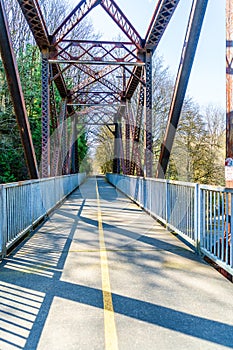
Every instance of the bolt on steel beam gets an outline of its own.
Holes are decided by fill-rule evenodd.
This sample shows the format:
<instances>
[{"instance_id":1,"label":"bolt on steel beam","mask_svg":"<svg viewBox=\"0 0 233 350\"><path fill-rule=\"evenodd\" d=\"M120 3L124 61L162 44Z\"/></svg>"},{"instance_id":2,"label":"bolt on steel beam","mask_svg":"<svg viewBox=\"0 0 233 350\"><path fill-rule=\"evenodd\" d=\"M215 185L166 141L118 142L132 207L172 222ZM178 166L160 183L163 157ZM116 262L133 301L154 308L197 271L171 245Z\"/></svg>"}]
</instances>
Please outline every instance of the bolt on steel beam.
<instances>
[{"instance_id":1,"label":"bolt on steel beam","mask_svg":"<svg viewBox=\"0 0 233 350\"><path fill-rule=\"evenodd\" d=\"M6 15L4 7L2 0L0 0L0 50L3 64L5 69L6 75L7 80L10 93L15 112L17 122L19 127L21 139L24 150L25 157L29 174L31 179L37 179L39 176L37 164L28 118L22 89L17 65L13 49Z\"/></svg>"}]
</instances>

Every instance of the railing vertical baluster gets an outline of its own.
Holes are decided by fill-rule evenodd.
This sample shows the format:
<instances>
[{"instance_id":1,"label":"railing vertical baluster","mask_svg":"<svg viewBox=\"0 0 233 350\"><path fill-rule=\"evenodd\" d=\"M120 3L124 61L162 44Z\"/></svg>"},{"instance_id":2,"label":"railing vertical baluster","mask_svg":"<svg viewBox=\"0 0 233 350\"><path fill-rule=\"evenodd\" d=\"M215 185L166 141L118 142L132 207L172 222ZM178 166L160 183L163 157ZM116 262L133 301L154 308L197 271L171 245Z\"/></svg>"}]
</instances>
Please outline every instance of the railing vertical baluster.
<instances>
[{"instance_id":1,"label":"railing vertical baluster","mask_svg":"<svg viewBox=\"0 0 233 350\"><path fill-rule=\"evenodd\" d=\"M213 207L214 211L214 255L216 255L216 213L217 215L216 208L216 193L214 190L213 194L214 198L214 209Z\"/></svg>"},{"instance_id":2,"label":"railing vertical baluster","mask_svg":"<svg viewBox=\"0 0 233 350\"><path fill-rule=\"evenodd\" d=\"M232 268L233 266L233 243L232 239L233 229L233 214L232 216L233 208L233 195L232 193L230 194L231 200L231 214L230 231L230 238L229 236L230 244L230 259L229 263ZM228 246L228 241L227 244Z\"/></svg>"},{"instance_id":3,"label":"railing vertical baluster","mask_svg":"<svg viewBox=\"0 0 233 350\"><path fill-rule=\"evenodd\" d=\"M225 220L226 216L225 212L226 204L226 195L227 197L226 193L223 193L222 208L222 230L221 247L221 260L225 259L224 258L224 243L225 227Z\"/></svg>"},{"instance_id":4,"label":"railing vertical baluster","mask_svg":"<svg viewBox=\"0 0 233 350\"><path fill-rule=\"evenodd\" d=\"M227 264L228 256L228 240L229 224L229 195L227 192L226 197L226 216L225 227L226 225L225 230L225 238L223 243L225 247L225 254L224 259Z\"/></svg>"},{"instance_id":5,"label":"railing vertical baluster","mask_svg":"<svg viewBox=\"0 0 233 350\"><path fill-rule=\"evenodd\" d=\"M217 195L218 211L217 209L218 217L218 221L217 238L217 255L219 259L220 257L220 234L221 226L220 221L221 223L220 219L221 215L221 200L220 202L221 197L219 192L218 191Z\"/></svg>"},{"instance_id":6,"label":"railing vertical baluster","mask_svg":"<svg viewBox=\"0 0 233 350\"><path fill-rule=\"evenodd\" d=\"M199 198L199 188L198 184L196 184L194 190L194 212L193 210L194 216L194 242L195 240L197 250L199 250L200 239L199 236L198 223L201 218L199 216L199 207L200 203Z\"/></svg>"},{"instance_id":7,"label":"railing vertical baluster","mask_svg":"<svg viewBox=\"0 0 233 350\"><path fill-rule=\"evenodd\" d=\"M77 182L79 185L85 180L85 175L73 174L75 175L64 176L57 179L53 178L49 178L38 180L31 180L19 183L0 185L0 209L2 213L0 223L0 257L5 257L7 249L8 249L24 235L33 228L34 225L46 215L49 210L50 210L66 196L75 189ZM74 177L77 177L77 181L73 181ZM60 191L60 183L62 186L62 191Z\"/></svg>"},{"instance_id":8,"label":"railing vertical baluster","mask_svg":"<svg viewBox=\"0 0 233 350\"><path fill-rule=\"evenodd\" d=\"M211 186L157 179L144 179L136 177L118 175L118 181L115 181L115 175L113 175L110 180L117 185L119 181L121 189L126 188L121 182L127 182L127 190L126 194L137 200L138 204L146 209L169 228L175 231L196 248L198 252L208 256L226 270L233 274L233 241L231 237L233 233L233 217L229 208L233 208L233 190Z\"/></svg>"}]
</instances>

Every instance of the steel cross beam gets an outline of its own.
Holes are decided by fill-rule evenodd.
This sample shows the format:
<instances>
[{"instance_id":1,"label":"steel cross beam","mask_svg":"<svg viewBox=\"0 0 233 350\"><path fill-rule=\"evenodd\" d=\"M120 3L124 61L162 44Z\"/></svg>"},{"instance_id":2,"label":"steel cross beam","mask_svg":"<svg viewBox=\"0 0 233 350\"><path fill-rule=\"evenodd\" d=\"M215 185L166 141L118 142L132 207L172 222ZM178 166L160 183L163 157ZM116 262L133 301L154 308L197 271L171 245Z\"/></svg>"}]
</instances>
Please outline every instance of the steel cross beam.
<instances>
[{"instance_id":1,"label":"steel cross beam","mask_svg":"<svg viewBox=\"0 0 233 350\"><path fill-rule=\"evenodd\" d=\"M103 91L83 91L79 92L78 92L76 96L76 103L71 103L74 105L78 104L82 104L86 105L87 104L91 104L95 105L96 104L100 104L104 103L109 104L116 103L121 101L121 99L118 93Z\"/></svg>"},{"instance_id":2,"label":"steel cross beam","mask_svg":"<svg viewBox=\"0 0 233 350\"><path fill-rule=\"evenodd\" d=\"M163 142L161 146L161 150L156 175L157 178L164 178L165 176L172 148L178 124L189 79L201 30L208 2L208 0L193 0L183 48L179 67L175 85L174 91L170 108L168 122Z\"/></svg>"},{"instance_id":3,"label":"steel cross beam","mask_svg":"<svg viewBox=\"0 0 233 350\"><path fill-rule=\"evenodd\" d=\"M110 90L114 92L118 92L120 95L121 91L121 90L116 87L115 85L105 78L104 77L116 70L118 69L118 67L112 68L108 67L108 66L104 69L98 72L95 71L89 67L83 65L78 68L83 72L88 75L88 77L86 81L84 81L77 86L72 89L72 94L79 91L96 82L99 82Z\"/></svg>"},{"instance_id":4,"label":"steel cross beam","mask_svg":"<svg viewBox=\"0 0 233 350\"><path fill-rule=\"evenodd\" d=\"M117 62L130 62L138 59L136 52L137 48L130 42L118 42L110 41L72 40L64 40L61 42L67 44L65 48L59 45L58 50L58 59L65 51L69 55L71 59L76 60L81 60L84 56L86 60L103 61L105 64L105 61L109 61L113 60ZM71 54L68 50L72 47L74 49L78 50L77 55L75 52Z\"/></svg>"},{"instance_id":5,"label":"steel cross beam","mask_svg":"<svg viewBox=\"0 0 233 350\"><path fill-rule=\"evenodd\" d=\"M78 23L96 6L102 1L100 0L81 0L77 6L74 9L68 16L55 31L52 36L54 37L52 38L56 38L54 44L56 45L66 37L71 30L73 30Z\"/></svg>"},{"instance_id":6,"label":"steel cross beam","mask_svg":"<svg viewBox=\"0 0 233 350\"><path fill-rule=\"evenodd\" d=\"M10 93L14 108L17 122L19 127L21 139L27 164L29 174L31 179L37 179L39 176L34 148L31 134L30 127L27 115L26 107L23 94L17 65L13 50L12 45L8 24L4 7L3 0L0 0L0 50L3 63L5 70Z\"/></svg>"},{"instance_id":7,"label":"steel cross beam","mask_svg":"<svg viewBox=\"0 0 233 350\"><path fill-rule=\"evenodd\" d=\"M161 38L164 33L171 18L180 0L159 0L158 4L157 5L151 22L146 35L145 42L145 48L148 49L152 50L152 52L154 52Z\"/></svg>"},{"instance_id":8,"label":"steel cross beam","mask_svg":"<svg viewBox=\"0 0 233 350\"><path fill-rule=\"evenodd\" d=\"M115 2L114 0L102 0L100 3L101 5L104 9L120 28L135 46L139 49L141 49L143 43L142 39L136 30L129 21L122 11Z\"/></svg>"}]
</instances>

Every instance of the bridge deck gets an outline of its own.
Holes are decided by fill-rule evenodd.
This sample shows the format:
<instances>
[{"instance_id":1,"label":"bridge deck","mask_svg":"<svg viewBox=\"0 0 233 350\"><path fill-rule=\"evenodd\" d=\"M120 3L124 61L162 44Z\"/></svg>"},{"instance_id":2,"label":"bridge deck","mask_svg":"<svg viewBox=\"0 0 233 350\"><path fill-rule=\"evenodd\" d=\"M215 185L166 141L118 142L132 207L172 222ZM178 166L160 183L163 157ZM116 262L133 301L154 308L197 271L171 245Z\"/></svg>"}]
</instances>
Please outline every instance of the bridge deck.
<instances>
[{"instance_id":1,"label":"bridge deck","mask_svg":"<svg viewBox=\"0 0 233 350\"><path fill-rule=\"evenodd\" d=\"M0 350L15 349L57 349L134 349L180 349L220 349L233 348L233 292L232 284L205 263L190 249L101 178L91 178L68 198L43 225L0 265L0 292L1 312Z\"/></svg>"}]
</instances>

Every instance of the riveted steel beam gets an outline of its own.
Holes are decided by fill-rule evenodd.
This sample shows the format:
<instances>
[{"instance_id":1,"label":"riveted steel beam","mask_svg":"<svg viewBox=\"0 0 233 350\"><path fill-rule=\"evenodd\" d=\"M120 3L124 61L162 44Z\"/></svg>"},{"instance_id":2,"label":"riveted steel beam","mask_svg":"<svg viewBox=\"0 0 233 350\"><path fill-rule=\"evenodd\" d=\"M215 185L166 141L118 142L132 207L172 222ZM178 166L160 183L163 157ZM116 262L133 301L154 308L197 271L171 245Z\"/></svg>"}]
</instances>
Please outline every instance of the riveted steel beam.
<instances>
[{"instance_id":1,"label":"riveted steel beam","mask_svg":"<svg viewBox=\"0 0 233 350\"><path fill-rule=\"evenodd\" d=\"M145 69L146 77L145 102L145 118L144 141L144 169L146 177L152 177L152 168L153 154L152 141L153 143L152 136L152 53L149 49L146 53L146 64Z\"/></svg>"},{"instance_id":2,"label":"riveted steel beam","mask_svg":"<svg viewBox=\"0 0 233 350\"><path fill-rule=\"evenodd\" d=\"M143 43L142 39L139 34L133 26L129 21L117 4L116 4L114 0L104 0L100 1L101 5L104 9L120 28L135 46L139 49L141 49Z\"/></svg>"},{"instance_id":3,"label":"riveted steel beam","mask_svg":"<svg viewBox=\"0 0 233 350\"><path fill-rule=\"evenodd\" d=\"M50 38L46 24L37 1L35 0L18 0L18 2L24 15L31 30L34 38L41 52L46 49L51 48L51 43ZM58 64L53 64L52 66L53 76L56 76L55 83L61 97L64 98L67 96L67 90L66 85L61 72L60 68Z\"/></svg>"},{"instance_id":4,"label":"riveted steel beam","mask_svg":"<svg viewBox=\"0 0 233 350\"><path fill-rule=\"evenodd\" d=\"M76 26L91 10L101 2L101 0L81 0L77 6L74 9L61 24L54 32L53 34L53 38L56 38L54 44L56 45L66 37Z\"/></svg>"},{"instance_id":5,"label":"riveted steel beam","mask_svg":"<svg viewBox=\"0 0 233 350\"><path fill-rule=\"evenodd\" d=\"M42 53L42 148L41 161L42 167L41 174L42 172L42 177L49 177L50 175L50 98L49 75L48 50L46 53L46 51Z\"/></svg>"},{"instance_id":6,"label":"riveted steel beam","mask_svg":"<svg viewBox=\"0 0 233 350\"><path fill-rule=\"evenodd\" d=\"M146 49L150 49L153 53L158 45L160 40L161 39L174 12L179 2L179 0L159 0L157 5L146 35L145 42L145 47Z\"/></svg>"},{"instance_id":7,"label":"riveted steel beam","mask_svg":"<svg viewBox=\"0 0 233 350\"><path fill-rule=\"evenodd\" d=\"M23 94L17 65L13 50L12 45L7 19L3 3L3 0L0 0L0 49L2 61L4 66L9 89L16 117L17 122L19 127L21 139L23 147L28 170L31 179L35 179L39 177L36 158L27 114L26 107Z\"/></svg>"},{"instance_id":8,"label":"riveted steel beam","mask_svg":"<svg viewBox=\"0 0 233 350\"><path fill-rule=\"evenodd\" d=\"M139 83L140 83L140 79L142 71L142 67L140 66L136 66L138 67L134 67L132 76L131 77L127 85L126 90L126 97L129 101L131 99L133 95L136 90Z\"/></svg>"},{"instance_id":9,"label":"riveted steel beam","mask_svg":"<svg viewBox=\"0 0 233 350\"><path fill-rule=\"evenodd\" d=\"M142 127L143 115L144 107L145 93L145 89L143 85L141 84L139 91L138 97L137 112L136 117L133 134L133 144L132 149L131 162L130 175L134 175L135 167L137 176L144 176L144 172L142 168L141 156L140 149L140 139Z\"/></svg>"},{"instance_id":10,"label":"riveted steel beam","mask_svg":"<svg viewBox=\"0 0 233 350\"><path fill-rule=\"evenodd\" d=\"M163 142L161 146L161 150L156 175L159 178L164 178L165 176L172 148L177 128L189 79L201 30L207 6L209 0L193 0L191 11L188 24L184 43L179 67L177 76L173 95L169 113L168 122Z\"/></svg>"},{"instance_id":11,"label":"riveted steel beam","mask_svg":"<svg viewBox=\"0 0 233 350\"><path fill-rule=\"evenodd\" d=\"M50 46L49 34L43 17L39 6L37 1L33 0L18 0L18 2L26 19L35 39L36 42L38 46L41 50Z\"/></svg>"}]
</instances>

